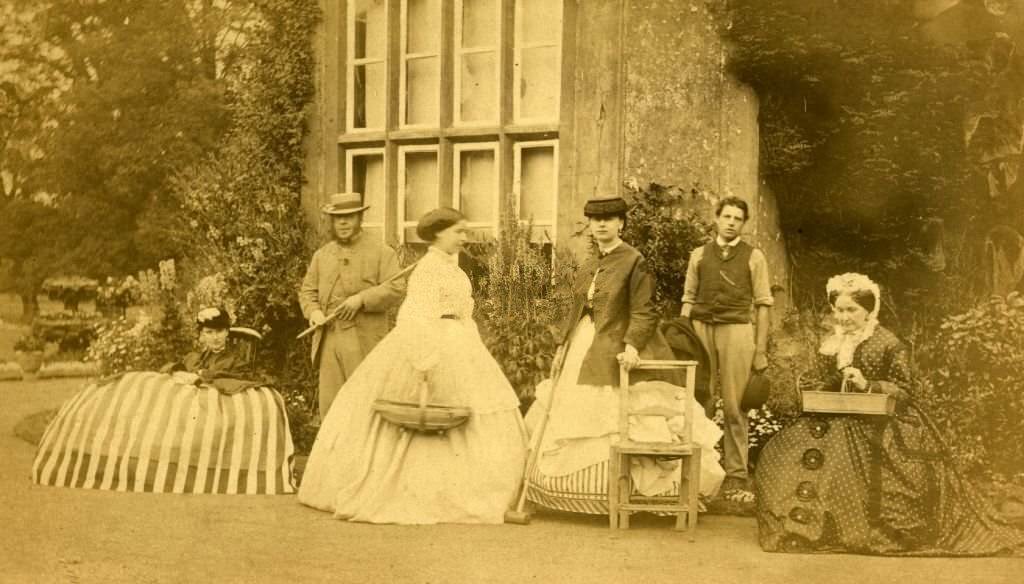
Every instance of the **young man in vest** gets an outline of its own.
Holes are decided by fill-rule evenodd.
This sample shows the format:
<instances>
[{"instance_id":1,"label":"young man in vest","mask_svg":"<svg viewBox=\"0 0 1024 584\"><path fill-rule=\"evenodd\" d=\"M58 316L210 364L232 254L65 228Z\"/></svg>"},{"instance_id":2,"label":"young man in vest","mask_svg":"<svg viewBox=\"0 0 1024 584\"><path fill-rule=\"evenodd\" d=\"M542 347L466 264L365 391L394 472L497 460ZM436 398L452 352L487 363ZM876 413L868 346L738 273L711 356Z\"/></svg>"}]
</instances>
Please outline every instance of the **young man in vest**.
<instances>
[{"instance_id":1,"label":"young man in vest","mask_svg":"<svg viewBox=\"0 0 1024 584\"><path fill-rule=\"evenodd\" d=\"M314 366L319 368L319 414L322 421L337 393L362 360L386 334L388 329L387 310L400 302L404 294L404 281L399 279L383 283L400 269L395 252L381 241L364 234L361 229L362 214L369 206L363 205L360 193L337 193L321 210L331 218L333 239L315 252L299 290L298 297L302 312L312 326L320 326L314 334L311 354ZM336 311L340 314L334 321L325 324L329 315Z\"/></svg>"},{"instance_id":2,"label":"young man in vest","mask_svg":"<svg viewBox=\"0 0 1024 584\"><path fill-rule=\"evenodd\" d=\"M694 250L690 256L684 288L682 316L690 318L694 328L709 355L712 384L723 401L725 421L724 436L724 465L727 475L722 487L723 497L736 502L754 502L748 484L748 422L746 413L740 406L751 371L767 368L766 351L771 307L773 303L767 264L764 254L741 239L741 231L749 217L748 204L738 197L725 197L715 206L717 234L716 239Z\"/></svg>"}]
</instances>

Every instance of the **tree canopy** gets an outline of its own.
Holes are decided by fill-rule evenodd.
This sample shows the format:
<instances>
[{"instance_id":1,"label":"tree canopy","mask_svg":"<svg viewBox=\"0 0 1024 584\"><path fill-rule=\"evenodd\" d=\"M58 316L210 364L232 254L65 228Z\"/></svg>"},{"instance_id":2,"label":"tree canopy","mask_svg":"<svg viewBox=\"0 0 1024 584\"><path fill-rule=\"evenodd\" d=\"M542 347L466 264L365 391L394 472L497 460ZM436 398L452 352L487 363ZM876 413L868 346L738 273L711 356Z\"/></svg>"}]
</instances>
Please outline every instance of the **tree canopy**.
<instances>
[{"instance_id":1,"label":"tree canopy","mask_svg":"<svg viewBox=\"0 0 1024 584\"><path fill-rule=\"evenodd\" d=\"M1004 222L1019 230L1024 226L1024 182L1015 180L1021 164L1020 148L1024 117L1024 92L1019 9L997 16L975 2L947 3L979 6L955 15L926 12L931 3L906 0L730 0L725 30L733 45L729 66L739 79L753 87L761 99L761 170L779 202L782 225L793 260L798 296L819 295L825 279L835 271L857 270L872 274L889 289L890 316L928 296L932 301L957 303L981 292L978 266L986 231ZM953 29L973 31L965 37L948 34ZM951 18L966 26L952 27L942 19Z\"/></svg>"}]
</instances>

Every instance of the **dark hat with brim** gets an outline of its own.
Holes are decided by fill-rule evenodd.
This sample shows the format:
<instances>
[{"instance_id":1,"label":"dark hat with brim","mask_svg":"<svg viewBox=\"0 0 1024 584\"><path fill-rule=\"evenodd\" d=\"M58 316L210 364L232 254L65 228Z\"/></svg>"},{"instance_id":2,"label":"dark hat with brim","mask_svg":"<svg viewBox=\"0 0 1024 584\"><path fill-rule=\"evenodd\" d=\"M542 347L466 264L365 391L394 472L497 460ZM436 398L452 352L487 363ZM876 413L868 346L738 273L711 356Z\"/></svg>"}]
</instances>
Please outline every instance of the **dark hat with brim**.
<instances>
[{"instance_id":1,"label":"dark hat with brim","mask_svg":"<svg viewBox=\"0 0 1024 584\"><path fill-rule=\"evenodd\" d=\"M200 310L197 315L196 320L197 324L200 328L223 329L229 329L231 325L231 319L229 314L224 308L218 307L208 307Z\"/></svg>"},{"instance_id":2,"label":"dark hat with brim","mask_svg":"<svg viewBox=\"0 0 1024 584\"><path fill-rule=\"evenodd\" d=\"M628 205L622 197L616 196L606 196L593 198L587 201L584 208L584 215L588 217L599 216L620 215L625 214L628 210Z\"/></svg>"},{"instance_id":3,"label":"dark hat with brim","mask_svg":"<svg viewBox=\"0 0 1024 584\"><path fill-rule=\"evenodd\" d=\"M751 373L742 398L740 406L743 411L761 408L768 400L770 394L771 384L769 379L764 371L755 371Z\"/></svg>"},{"instance_id":4,"label":"dark hat with brim","mask_svg":"<svg viewBox=\"0 0 1024 584\"><path fill-rule=\"evenodd\" d=\"M321 207L321 211L326 214L333 215L346 215L363 212L370 207L362 204L362 197L360 193L347 192L343 192L332 195L329 202Z\"/></svg>"}]
</instances>

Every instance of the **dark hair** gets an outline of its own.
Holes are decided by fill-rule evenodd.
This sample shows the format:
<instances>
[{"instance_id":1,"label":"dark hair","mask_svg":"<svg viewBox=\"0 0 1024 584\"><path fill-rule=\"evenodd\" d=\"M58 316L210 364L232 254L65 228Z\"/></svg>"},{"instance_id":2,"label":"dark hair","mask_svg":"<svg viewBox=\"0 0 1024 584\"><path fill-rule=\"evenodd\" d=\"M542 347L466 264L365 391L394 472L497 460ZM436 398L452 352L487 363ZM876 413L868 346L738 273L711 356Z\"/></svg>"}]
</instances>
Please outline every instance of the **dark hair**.
<instances>
[{"instance_id":1,"label":"dark hair","mask_svg":"<svg viewBox=\"0 0 1024 584\"><path fill-rule=\"evenodd\" d=\"M723 210L727 206L733 206L742 210L744 214L744 221L749 220L749 209L746 201L736 196L729 196L719 200L715 207L715 215L716 217L720 216Z\"/></svg>"},{"instance_id":2,"label":"dark hair","mask_svg":"<svg viewBox=\"0 0 1024 584\"><path fill-rule=\"evenodd\" d=\"M851 299L870 313L874 311L878 300L872 291L868 290L833 290L828 297L830 305L834 308L836 300L839 296L844 294L849 295Z\"/></svg>"},{"instance_id":3,"label":"dark hair","mask_svg":"<svg viewBox=\"0 0 1024 584\"><path fill-rule=\"evenodd\" d=\"M440 207L429 212L422 216L417 224L416 231L418 237L425 241L430 242L434 241L438 233L454 225L460 221L466 219L464 215L456 209L449 207Z\"/></svg>"}]
</instances>

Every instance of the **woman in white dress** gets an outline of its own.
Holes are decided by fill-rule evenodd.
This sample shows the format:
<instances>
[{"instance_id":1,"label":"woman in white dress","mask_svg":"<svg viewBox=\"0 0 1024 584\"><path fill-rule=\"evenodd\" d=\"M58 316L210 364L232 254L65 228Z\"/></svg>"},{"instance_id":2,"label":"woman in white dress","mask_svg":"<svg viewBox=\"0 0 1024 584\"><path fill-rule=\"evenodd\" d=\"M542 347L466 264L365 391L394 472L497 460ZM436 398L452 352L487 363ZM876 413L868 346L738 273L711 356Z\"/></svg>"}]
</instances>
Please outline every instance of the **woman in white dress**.
<instances>
[{"instance_id":1,"label":"woman in white dress","mask_svg":"<svg viewBox=\"0 0 1024 584\"><path fill-rule=\"evenodd\" d=\"M399 311L396 328L376 346L342 388L325 419L311 453L299 491L299 502L350 521L410 524L457 523L500 523L516 493L525 457L525 433L516 394L482 342L474 320L470 281L458 265L458 255L468 236L465 218L455 209L441 208L424 215L417 227L418 236L432 244L409 278L407 296ZM429 402L469 407L472 413L468 422L441 435L407 431L385 419L372 408L376 399L416 402L421 381L429 383Z\"/></svg>"}]
</instances>

